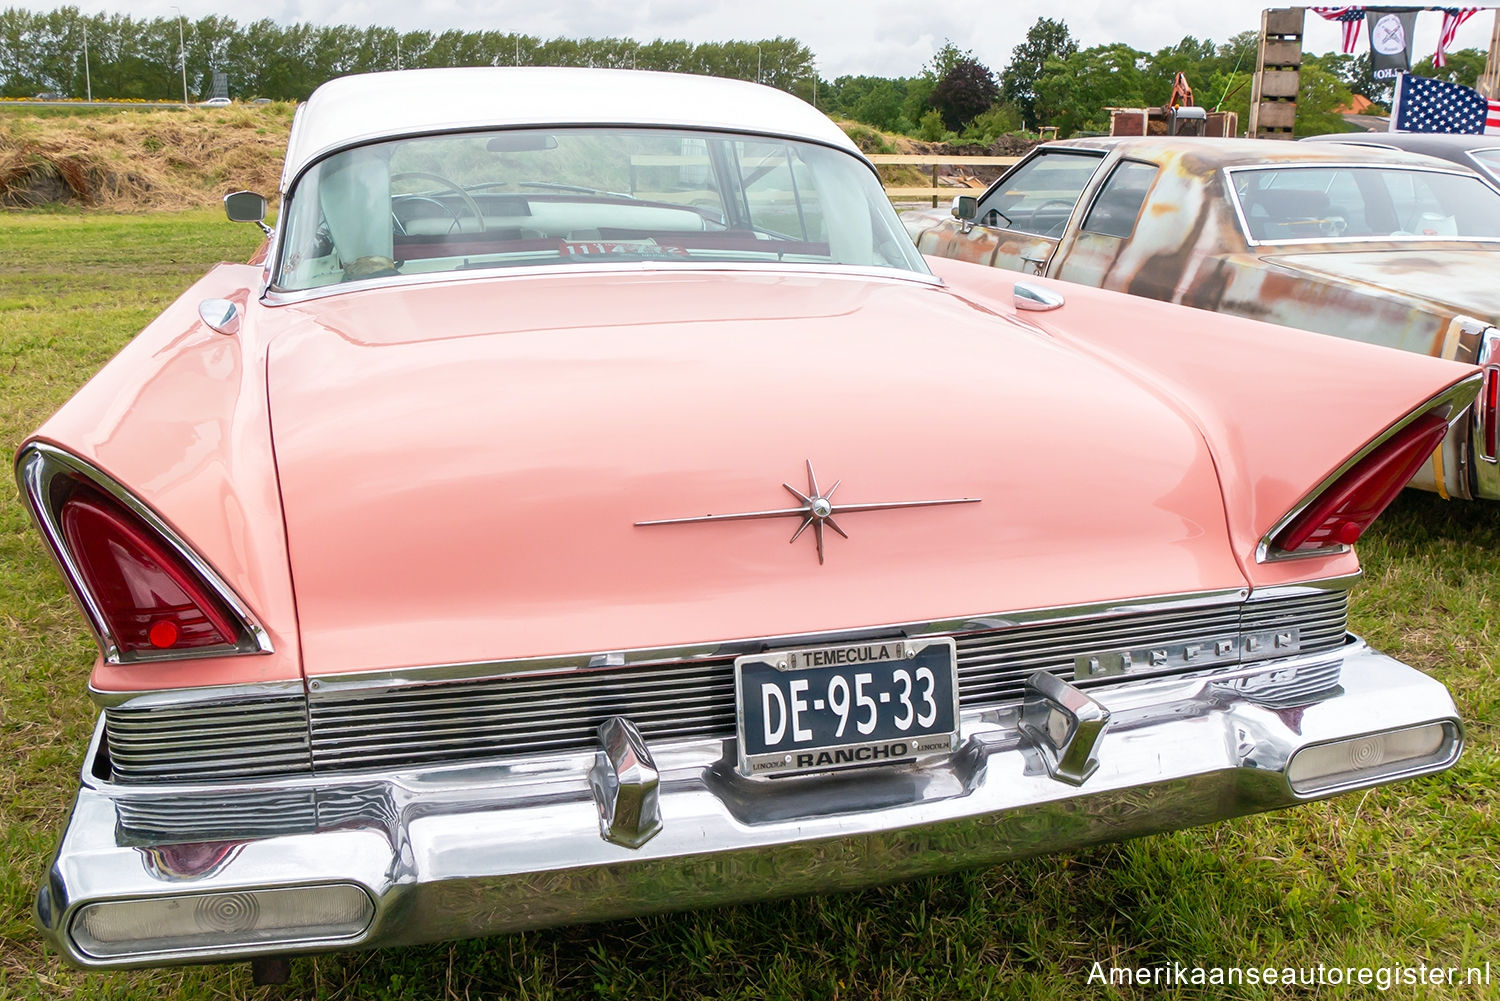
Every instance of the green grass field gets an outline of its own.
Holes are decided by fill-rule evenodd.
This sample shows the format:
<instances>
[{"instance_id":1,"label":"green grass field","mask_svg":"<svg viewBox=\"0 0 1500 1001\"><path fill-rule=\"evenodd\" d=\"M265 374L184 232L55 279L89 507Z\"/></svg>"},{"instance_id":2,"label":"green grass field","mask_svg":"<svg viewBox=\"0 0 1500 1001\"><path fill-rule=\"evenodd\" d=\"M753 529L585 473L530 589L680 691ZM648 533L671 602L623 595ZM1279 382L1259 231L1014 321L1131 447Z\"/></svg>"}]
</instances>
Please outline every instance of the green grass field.
<instances>
[{"instance_id":1,"label":"green grass field","mask_svg":"<svg viewBox=\"0 0 1500 1001\"><path fill-rule=\"evenodd\" d=\"M1440 677L1455 693L1468 728L1469 747L1459 765L1444 775L1260 817L996 868L843 895L776 902L428 947L297 960L284 988L253 988L247 966L86 975L62 966L31 929L30 903L65 818L94 715L84 691L94 647L24 513L8 472L0 484L0 787L0 1001L23 998L332 999L763 998L853 999L1174 997L1299 998L1315 995L1305 988L1257 987L1112 990L1088 982L1093 964L1384 967L1422 963L1495 968L1490 986L1397 987L1384 997L1500 998L1500 728L1494 627L1500 607L1500 509L1407 494L1360 547L1368 578L1353 600L1352 625L1379 647ZM61 213L0 215L0 435L7 471L18 443L158 311L218 259L245 259L260 239L253 227L229 225L218 212L126 217ZM1316 996L1366 996L1375 988L1329 989Z\"/></svg>"}]
</instances>

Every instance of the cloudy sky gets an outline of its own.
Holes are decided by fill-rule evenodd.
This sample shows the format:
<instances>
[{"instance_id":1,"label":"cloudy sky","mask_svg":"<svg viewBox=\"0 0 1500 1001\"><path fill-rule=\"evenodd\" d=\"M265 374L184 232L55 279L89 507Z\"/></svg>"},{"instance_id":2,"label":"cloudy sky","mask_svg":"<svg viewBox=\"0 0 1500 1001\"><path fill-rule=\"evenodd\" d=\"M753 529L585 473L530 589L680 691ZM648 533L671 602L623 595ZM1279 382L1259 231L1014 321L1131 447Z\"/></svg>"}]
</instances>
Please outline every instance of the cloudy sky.
<instances>
[{"instance_id":1,"label":"cloudy sky","mask_svg":"<svg viewBox=\"0 0 1500 1001\"><path fill-rule=\"evenodd\" d=\"M820 74L829 79L843 74L915 75L947 38L998 71L1038 16L1061 17L1084 46L1119 41L1150 52L1190 35L1222 42L1237 32L1258 29L1264 0L1025 0L976 0L931 4L901 0L561 0L549 4L528 0L427 0L420 4L404 0L260 0L249 8L216 0L178 0L177 7L162 0L74 0L82 10L127 13L137 17L174 16L178 7L189 19L216 13L244 21L266 16L276 21L389 26L405 30L444 29L516 31L546 38L624 36L646 41L658 38L716 41L792 36L807 44L816 55ZM1488 47L1494 14L1482 11L1461 29L1456 48ZM1316 52L1338 47L1339 27L1308 14L1306 46ZM1432 54L1442 16L1430 11L1417 19L1416 59ZM24 3L33 9L49 9L53 4ZM1361 33L1361 51L1367 49L1367 36Z\"/></svg>"}]
</instances>

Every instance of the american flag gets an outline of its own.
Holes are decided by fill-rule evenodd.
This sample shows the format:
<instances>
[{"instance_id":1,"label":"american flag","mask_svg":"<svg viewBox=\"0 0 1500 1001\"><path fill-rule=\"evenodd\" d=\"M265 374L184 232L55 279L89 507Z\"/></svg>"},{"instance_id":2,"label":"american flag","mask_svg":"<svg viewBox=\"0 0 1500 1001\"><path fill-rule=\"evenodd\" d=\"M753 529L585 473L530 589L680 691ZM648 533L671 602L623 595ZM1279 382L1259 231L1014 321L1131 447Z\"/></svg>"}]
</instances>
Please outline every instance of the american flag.
<instances>
[{"instance_id":1,"label":"american flag","mask_svg":"<svg viewBox=\"0 0 1500 1001\"><path fill-rule=\"evenodd\" d=\"M1364 6L1315 6L1310 9L1326 20L1342 22L1343 38L1342 53L1347 54L1354 54L1362 26L1366 15Z\"/></svg>"},{"instance_id":2,"label":"american flag","mask_svg":"<svg viewBox=\"0 0 1500 1001\"><path fill-rule=\"evenodd\" d=\"M1458 29L1462 24L1482 9L1477 7L1454 8L1443 9L1443 19L1434 60L1435 67L1443 67L1447 64L1445 50L1452 45Z\"/></svg>"},{"instance_id":3,"label":"american flag","mask_svg":"<svg viewBox=\"0 0 1500 1001\"><path fill-rule=\"evenodd\" d=\"M1391 121L1391 131L1431 133L1500 134L1500 101L1489 100L1473 88L1404 73L1398 82Z\"/></svg>"}]
</instances>

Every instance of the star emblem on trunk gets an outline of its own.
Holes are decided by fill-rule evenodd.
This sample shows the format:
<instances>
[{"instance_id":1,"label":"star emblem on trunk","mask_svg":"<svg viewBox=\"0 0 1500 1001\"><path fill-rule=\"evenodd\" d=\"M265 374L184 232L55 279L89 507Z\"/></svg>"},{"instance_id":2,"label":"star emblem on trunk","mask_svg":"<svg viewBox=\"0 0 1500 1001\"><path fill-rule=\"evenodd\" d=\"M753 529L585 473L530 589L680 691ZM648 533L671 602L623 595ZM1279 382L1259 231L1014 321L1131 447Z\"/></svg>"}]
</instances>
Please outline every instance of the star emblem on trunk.
<instances>
[{"instance_id":1,"label":"star emblem on trunk","mask_svg":"<svg viewBox=\"0 0 1500 1001\"><path fill-rule=\"evenodd\" d=\"M789 540L792 544L811 526L815 538L819 564L825 563L825 526L848 540L849 534L835 521L835 516L864 511L979 503L981 498L964 498L848 504L835 504L832 499L842 482L838 480L825 492L820 489L812 463L806 460L808 485L806 493L785 482L781 486L799 502L799 507L726 514L709 514L700 516L635 522L637 527L717 521L751 520L784 517L798 517L803 520Z\"/></svg>"}]
</instances>

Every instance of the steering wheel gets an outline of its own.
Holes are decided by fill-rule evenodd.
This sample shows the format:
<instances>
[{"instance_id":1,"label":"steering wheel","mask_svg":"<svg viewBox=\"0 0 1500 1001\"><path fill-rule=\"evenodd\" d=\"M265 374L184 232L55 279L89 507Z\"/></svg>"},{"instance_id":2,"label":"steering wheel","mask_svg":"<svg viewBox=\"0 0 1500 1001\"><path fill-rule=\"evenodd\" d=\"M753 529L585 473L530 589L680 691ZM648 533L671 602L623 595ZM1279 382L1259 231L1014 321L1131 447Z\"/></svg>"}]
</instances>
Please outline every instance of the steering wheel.
<instances>
[{"instance_id":1,"label":"steering wheel","mask_svg":"<svg viewBox=\"0 0 1500 1001\"><path fill-rule=\"evenodd\" d=\"M430 203L437 206L444 214L448 214L456 225L458 218L447 205L438 198L432 196L419 194L402 194L393 197L400 199L403 205L421 202ZM406 221L392 207L391 216L397 233L403 237L409 235L406 228ZM450 223L450 233L453 227Z\"/></svg>"},{"instance_id":2,"label":"steering wheel","mask_svg":"<svg viewBox=\"0 0 1500 1001\"><path fill-rule=\"evenodd\" d=\"M405 171L391 174L390 181L393 185L399 181L407 179L420 179L435 182L441 185L447 190L459 195L467 209L476 219L480 233L486 232L485 219L482 211L468 190L455 182L437 173L424 171ZM439 202L452 216L454 225L460 224L460 216L444 203ZM406 197L437 201L427 195L413 194Z\"/></svg>"},{"instance_id":3,"label":"steering wheel","mask_svg":"<svg viewBox=\"0 0 1500 1001\"><path fill-rule=\"evenodd\" d=\"M1030 223L1035 230L1038 218L1050 207L1059 206L1067 210L1066 214L1055 224L1043 232L1036 234L1046 237L1050 237L1061 232L1066 225L1074 204L1066 199L1050 199L1039 204L1031 213Z\"/></svg>"}]
</instances>

